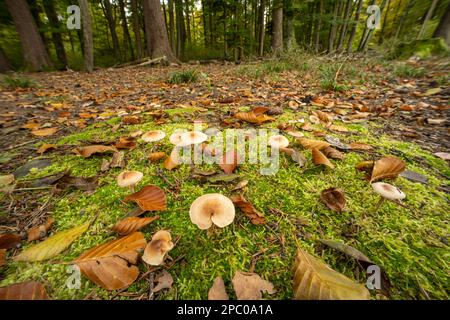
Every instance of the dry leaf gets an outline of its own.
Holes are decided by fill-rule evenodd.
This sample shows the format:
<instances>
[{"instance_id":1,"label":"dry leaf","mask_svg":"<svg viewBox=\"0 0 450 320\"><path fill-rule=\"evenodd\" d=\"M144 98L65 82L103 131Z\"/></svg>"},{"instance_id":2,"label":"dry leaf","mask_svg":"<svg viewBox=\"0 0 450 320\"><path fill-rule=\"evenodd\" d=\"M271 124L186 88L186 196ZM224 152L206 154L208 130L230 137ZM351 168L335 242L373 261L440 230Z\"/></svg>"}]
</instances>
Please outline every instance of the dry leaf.
<instances>
[{"instance_id":1,"label":"dry leaf","mask_svg":"<svg viewBox=\"0 0 450 320\"><path fill-rule=\"evenodd\" d=\"M141 120L138 116L124 116L122 119L122 121L123 123L128 125L133 124L138 124L142 121Z\"/></svg>"},{"instance_id":2,"label":"dry leaf","mask_svg":"<svg viewBox=\"0 0 450 320\"><path fill-rule=\"evenodd\" d=\"M339 132L349 132L349 131L346 127L337 125L332 125L328 127L329 130Z\"/></svg>"},{"instance_id":3,"label":"dry leaf","mask_svg":"<svg viewBox=\"0 0 450 320\"><path fill-rule=\"evenodd\" d=\"M155 279L155 280L157 283L157 285L153 288L153 292L155 293L160 291L163 289L171 289L172 287L173 282L173 278L170 274L170 273L165 270L164 270L158 274Z\"/></svg>"},{"instance_id":4,"label":"dry leaf","mask_svg":"<svg viewBox=\"0 0 450 320\"><path fill-rule=\"evenodd\" d=\"M28 235L28 239L26 239L30 242L32 241L41 239L46 236L48 231L54 223L54 219L53 218L49 218L45 224L31 228L27 233Z\"/></svg>"},{"instance_id":5,"label":"dry leaf","mask_svg":"<svg viewBox=\"0 0 450 320\"><path fill-rule=\"evenodd\" d=\"M322 149L330 146L331 145L327 142L319 140L316 140L304 138L300 138L298 139L297 139L302 146L309 149L316 149L320 150Z\"/></svg>"},{"instance_id":6,"label":"dry leaf","mask_svg":"<svg viewBox=\"0 0 450 320\"><path fill-rule=\"evenodd\" d=\"M255 124L261 124L268 121L271 121L276 120L272 117L268 116L264 114L259 114L252 112L239 112L234 115L235 119L236 118L243 121Z\"/></svg>"},{"instance_id":7,"label":"dry leaf","mask_svg":"<svg viewBox=\"0 0 450 320\"><path fill-rule=\"evenodd\" d=\"M332 122L333 120L333 116L327 113L320 111L315 111L315 113L321 122L328 124Z\"/></svg>"},{"instance_id":8,"label":"dry leaf","mask_svg":"<svg viewBox=\"0 0 450 320\"><path fill-rule=\"evenodd\" d=\"M51 149L53 149L57 148L57 145L53 144L49 144L45 143L43 144L38 148L36 152L41 155L47 151Z\"/></svg>"},{"instance_id":9,"label":"dry leaf","mask_svg":"<svg viewBox=\"0 0 450 320\"><path fill-rule=\"evenodd\" d=\"M333 159L337 159L342 160L345 156L345 154L330 146L323 149L322 148L322 153L327 157Z\"/></svg>"},{"instance_id":10,"label":"dry leaf","mask_svg":"<svg viewBox=\"0 0 450 320\"><path fill-rule=\"evenodd\" d=\"M21 239L20 235L13 233L3 233L5 234L0 234L0 249L10 249L15 248L20 244L21 240Z\"/></svg>"},{"instance_id":11,"label":"dry leaf","mask_svg":"<svg viewBox=\"0 0 450 320\"><path fill-rule=\"evenodd\" d=\"M47 128L43 129L33 130L31 132L32 135L41 137L45 136L49 136L55 134L58 130L58 128Z\"/></svg>"},{"instance_id":12,"label":"dry leaf","mask_svg":"<svg viewBox=\"0 0 450 320\"><path fill-rule=\"evenodd\" d=\"M227 293L226 293L224 281L223 281L222 277L219 276L215 278L212 286L208 292L208 300L229 300L229 297Z\"/></svg>"},{"instance_id":13,"label":"dry leaf","mask_svg":"<svg viewBox=\"0 0 450 320\"><path fill-rule=\"evenodd\" d=\"M323 165L328 166L328 167L333 169L335 167L324 154L317 149L312 149L312 153L313 163L316 165Z\"/></svg>"},{"instance_id":14,"label":"dry leaf","mask_svg":"<svg viewBox=\"0 0 450 320\"><path fill-rule=\"evenodd\" d=\"M0 267L4 266L6 263L6 249L0 249Z\"/></svg>"},{"instance_id":15,"label":"dry leaf","mask_svg":"<svg viewBox=\"0 0 450 320\"><path fill-rule=\"evenodd\" d=\"M261 224L265 224L266 220L263 214L257 210L254 206L241 195L235 195L230 197L230 198L235 205L250 219L251 223L256 225Z\"/></svg>"},{"instance_id":16,"label":"dry leaf","mask_svg":"<svg viewBox=\"0 0 450 320\"><path fill-rule=\"evenodd\" d=\"M328 188L330 189L323 190L320 195L320 198L323 203L330 209L334 211L341 212L342 212L345 207L346 202L345 200L345 196L343 190L336 188Z\"/></svg>"},{"instance_id":17,"label":"dry leaf","mask_svg":"<svg viewBox=\"0 0 450 320\"><path fill-rule=\"evenodd\" d=\"M157 162L166 156L167 155L163 152L151 152L148 157L149 161L153 163L156 162Z\"/></svg>"},{"instance_id":18,"label":"dry leaf","mask_svg":"<svg viewBox=\"0 0 450 320\"><path fill-rule=\"evenodd\" d=\"M434 154L434 155L444 160L450 160L450 153L442 152L437 152L435 153Z\"/></svg>"},{"instance_id":19,"label":"dry leaf","mask_svg":"<svg viewBox=\"0 0 450 320\"><path fill-rule=\"evenodd\" d=\"M298 248L294 266L295 273L294 276L294 299L301 300L368 300L370 296L369 292L363 285L359 284L340 273L330 268L324 263L318 259Z\"/></svg>"},{"instance_id":20,"label":"dry leaf","mask_svg":"<svg viewBox=\"0 0 450 320\"><path fill-rule=\"evenodd\" d=\"M231 174L236 169L238 160L237 152L233 150L231 150L224 154L220 160L219 166L220 166L223 171L227 174Z\"/></svg>"},{"instance_id":21,"label":"dry leaf","mask_svg":"<svg viewBox=\"0 0 450 320\"><path fill-rule=\"evenodd\" d=\"M10 174L6 175L0 176L0 188L3 187L7 186L14 182L15 180L15 176L13 174Z\"/></svg>"},{"instance_id":22,"label":"dry leaf","mask_svg":"<svg viewBox=\"0 0 450 320\"><path fill-rule=\"evenodd\" d=\"M136 146L136 142L135 138L129 137L120 137L118 141L115 143L115 147L118 149L129 149L131 150L135 148Z\"/></svg>"},{"instance_id":23,"label":"dry leaf","mask_svg":"<svg viewBox=\"0 0 450 320\"><path fill-rule=\"evenodd\" d=\"M124 219L119 221L113 226L112 230L116 232L120 235L127 235L134 232L139 230L154 221L160 218L158 217L160 216L156 216L152 217L146 217L142 218L134 217L128 217Z\"/></svg>"},{"instance_id":24,"label":"dry leaf","mask_svg":"<svg viewBox=\"0 0 450 320\"><path fill-rule=\"evenodd\" d=\"M78 147L74 149L73 148L73 152L86 158L91 156L92 155L97 153L114 152L118 152L118 151L115 147L111 146L97 145L90 145L92 146Z\"/></svg>"},{"instance_id":25,"label":"dry leaf","mask_svg":"<svg viewBox=\"0 0 450 320\"><path fill-rule=\"evenodd\" d=\"M123 199L126 201L135 201L139 206L142 210L149 211L161 211L166 209L167 200L164 191L160 188L156 186L152 185L144 186L140 191L127 196Z\"/></svg>"},{"instance_id":26,"label":"dry leaf","mask_svg":"<svg viewBox=\"0 0 450 320\"><path fill-rule=\"evenodd\" d=\"M354 142L350 144L349 143L350 148L354 150L369 150L373 149L373 147L369 145L364 143Z\"/></svg>"},{"instance_id":27,"label":"dry leaf","mask_svg":"<svg viewBox=\"0 0 450 320\"><path fill-rule=\"evenodd\" d=\"M295 149L291 148L280 148L279 151L287 154L290 155L292 159L300 165L300 167L303 167L306 163L307 161L304 155L299 151Z\"/></svg>"},{"instance_id":28,"label":"dry leaf","mask_svg":"<svg viewBox=\"0 0 450 320\"><path fill-rule=\"evenodd\" d=\"M45 288L40 282L32 281L20 283L4 287L0 287L0 300L50 300L46 292Z\"/></svg>"},{"instance_id":29,"label":"dry leaf","mask_svg":"<svg viewBox=\"0 0 450 320\"><path fill-rule=\"evenodd\" d=\"M371 183L378 180L396 178L401 172L405 170L405 165L404 161L396 157L392 156L390 156L377 160L374 165L371 177L370 182Z\"/></svg>"},{"instance_id":30,"label":"dry leaf","mask_svg":"<svg viewBox=\"0 0 450 320\"><path fill-rule=\"evenodd\" d=\"M238 300L262 300L262 292L267 292L268 294L272 294L276 292L272 283L263 279L258 275L254 273L245 273L237 270L232 280L232 283Z\"/></svg>"},{"instance_id":31,"label":"dry leaf","mask_svg":"<svg viewBox=\"0 0 450 320\"><path fill-rule=\"evenodd\" d=\"M138 261L138 251L144 248L146 244L145 238L141 232L136 232L124 237L111 241L88 250L79 257L74 262L85 276L98 285L107 290L117 290L128 286L136 280L139 274L139 270L136 265Z\"/></svg>"},{"instance_id":32,"label":"dry leaf","mask_svg":"<svg viewBox=\"0 0 450 320\"><path fill-rule=\"evenodd\" d=\"M247 180L243 180L239 182L236 185L231 191L234 191L242 189L246 186L247 186L247 185L249 181Z\"/></svg>"}]
</instances>

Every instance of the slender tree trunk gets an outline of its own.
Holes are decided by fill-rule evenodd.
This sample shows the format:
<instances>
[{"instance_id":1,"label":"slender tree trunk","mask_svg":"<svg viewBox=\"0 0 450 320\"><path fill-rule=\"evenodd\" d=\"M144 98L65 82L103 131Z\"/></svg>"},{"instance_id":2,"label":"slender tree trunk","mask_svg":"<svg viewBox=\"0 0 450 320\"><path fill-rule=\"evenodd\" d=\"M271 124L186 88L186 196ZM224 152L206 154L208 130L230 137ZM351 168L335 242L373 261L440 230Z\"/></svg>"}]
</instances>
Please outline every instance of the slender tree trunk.
<instances>
[{"instance_id":1,"label":"slender tree trunk","mask_svg":"<svg viewBox=\"0 0 450 320\"><path fill-rule=\"evenodd\" d=\"M93 72L94 62L93 44L92 29L92 25L90 12L89 7L87 0L78 0L80 8L81 13L81 17L83 32L84 55L85 69L89 72Z\"/></svg>"},{"instance_id":2,"label":"slender tree trunk","mask_svg":"<svg viewBox=\"0 0 450 320\"><path fill-rule=\"evenodd\" d=\"M141 60L143 56L142 47L142 43L140 33L140 29L139 14L137 0L131 0L132 21L132 26L134 34L135 39L135 43L137 54L138 61L139 60Z\"/></svg>"},{"instance_id":3,"label":"slender tree trunk","mask_svg":"<svg viewBox=\"0 0 450 320\"><path fill-rule=\"evenodd\" d=\"M39 33L43 41L45 47L48 53L49 40L48 40L44 31L43 30L44 23L41 21L40 14L42 10L40 6L37 1L38 0L26 0L30 8L30 10L35 22Z\"/></svg>"},{"instance_id":4,"label":"slender tree trunk","mask_svg":"<svg viewBox=\"0 0 450 320\"><path fill-rule=\"evenodd\" d=\"M175 24L174 7L174 0L168 0L168 7L169 29L168 33L169 35L169 39L172 50L175 50L176 48L175 28Z\"/></svg>"},{"instance_id":5,"label":"slender tree trunk","mask_svg":"<svg viewBox=\"0 0 450 320\"><path fill-rule=\"evenodd\" d=\"M320 36L322 20L321 20L323 9L323 0L320 0L318 4L319 10L319 15L317 21L316 31L315 38L315 44L314 49L315 47L315 52L318 53L320 49Z\"/></svg>"},{"instance_id":6,"label":"slender tree trunk","mask_svg":"<svg viewBox=\"0 0 450 320\"><path fill-rule=\"evenodd\" d=\"M189 0L185 0L185 10L186 26L186 30L187 40L190 45L192 41L191 31L190 18L190 5Z\"/></svg>"},{"instance_id":7,"label":"slender tree trunk","mask_svg":"<svg viewBox=\"0 0 450 320\"><path fill-rule=\"evenodd\" d=\"M351 6L352 0L347 0L345 9L344 22L343 27L342 27L337 48L337 51L341 51L345 38L347 30L348 24L350 17Z\"/></svg>"},{"instance_id":8,"label":"slender tree trunk","mask_svg":"<svg viewBox=\"0 0 450 320\"><path fill-rule=\"evenodd\" d=\"M208 48L209 46L209 38L207 20L208 18L206 0L202 0L201 2L202 8L202 17L203 23L204 37L205 47Z\"/></svg>"},{"instance_id":9,"label":"slender tree trunk","mask_svg":"<svg viewBox=\"0 0 450 320\"><path fill-rule=\"evenodd\" d=\"M328 41L328 53L332 53L334 50L334 42L336 34L337 26L337 18L339 6L339 0L334 4L334 6L333 17L330 23L330 29Z\"/></svg>"},{"instance_id":10,"label":"slender tree trunk","mask_svg":"<svg viewBox=\"0 0 450 320\"><path fill-rule=\"evenodd\" d=\"M428 22L431 18L433 14L439 0L433 0L433 1L430 7L424 20L420 30L417 38L420 39L424 36L426 26Z\"/></svg>"},{"instance_id":11,"label":"slender tree trunk","mask_svg":"<svg viewBox=\"0 0 450 320\"><path fill-rule=\"evenodd\" d=\"M394 39L398 39L409 12L413 6L414 2L414 0L409 0L407 5L402 15L398 24L398 25Z\"/></svg>"},{"instance_id":12,"label":"slender tree trunk","mask_svg":"<svg viewBox=\"0 0 450 320\"><path fill-rule=\"evenodd\" d=\"M388 17L390 10L391 1L389 0L388 1L387 8L385 13L382 25L382 29L381 29L378 41L378 44L382 44L384 40L385 29L386 27Z\"/></svg>"},{"instance_id":13,"label":"slender tree trunk","mask_svg":"<svg viewBox=\"0 0 450 320\"><path fill-rule=\"evenodd\" d=\"M283 50L283 10L282 1L276 1L278 2L274 3L273 11L272 26L273 24L272 46L272 50L274 54L279 55Z\"/></svg>"},{"instance_id":14,"label":"slender tree trunk","mask_svg":"<svg viewBox=\"0 0 450 320\"><path fill-rule=\"evenodd\" d=\"M0 73L2 73L7 71L12 70L12 68L10 64L2 47L0 47Z\"/></svg>"},{"instance_id":15,"label":"slender tree trunk","mask_svg":"<svg viewBox=\"0 0 450 320\"><path fill-rule=\"evenodd\" d=\"M264 48L265 28L265 0L260 0L259 12L259 16L258 20L259 20L258 40L258 52L260 56L262 56L264 52Z\"/></svg>"},{"instance_id":16,"label":"slender tree trunk","mask_svg":"<svg viewBox=\"0 0 450 320\"><path fill-rule=\"evenodd\" d=\"M353 41L356 34L357 24L358 24L361 11L363 2L363 0L359 0L358 5L356 11L355 18L353 22L353 25L352 30L348 41L347 48L347 52L350 53L353 51Z\"/></svg>"},{"instance_id":17,"label":"slender tree trunk","mask_svg":"<svg viewBox=\"0 0 450 320\"><path fill-rule=\"evenodd\" d=\"M186 34L186 30L185 26L183 10L183 1L181 0L176 0L175 5L175 11L177 19L176 21L177 23L177 54L179 58L183 59L183 58L185 54Z\"/></svg>"},{"instance_id":18,"label":"slender tree trunk","mask_svg":"<svg viewBox=\"0 0 450 320\"><path fill-rule=\"evenodd\" d=\"M121 18L121 23L123 31L124 37L124 44L128 43L128 47L129 47L131 56L131 60L135 60L135 57L131 38L128 26L125 9L125 4L124 0L120 0L118 1ZM127 46L124 46L126 50Z\"/></svg>"},{"instance_id":19,"label":"slender tree trunk","mask_svg":"<svg viewBox=\"0 0 450 320\"><path fill-rule=\"evenodd\" d=\"M38 71L52 66L51 62L42 39L39 33L35 22L31 14L29 6L25 0L6 0L6 4L12 17L21 41L21 43L23 50L24 60L29 68L34 71Z\"/></svg>"},{"instance_id":20,"label":"slender tree trunk","mask_svg":"<svg viewBox=\"0 0 450 320\"><path fill-rule=\"evenodd\" d=\"M435 31L434 32L433 37L436 37L443 38L447 44L448 45L450 46L450 3L447 7L445 12L441 18L439 23Z\"/></svg>"},{"instance_id":21,"label":"slender tree trunk","mask_svg":"<svg viewBox=\"0 0 450 320\"><path fill-rule=\"evenodd\" d=\"M170 47L168 39L167 31L165 26L163 14L160 2L159 0L143 0L143 4L145 27L146 31L147 45L147 49L149 53L150 57L155 58L166 56L167 60L171 62L178 62Z\"/></svg>"},{"instance_id":22,"label":"slender tree trunk","mask_svg":"<svg viewBox=\"0 0 450 320\"><path fill-rule=\"evenodd\" d=\"M287 37L286 42L287 50L293 50L296 46L296 38L294 24L294 13L293 4L291 0L290 0L286 2L286 27Z\"/></svg>"},{"instance_id":23,"label":"slender tree trunk","mask_svg":"<svg viewBox=\"0 0 450 320\"><path fill-rule=\"evenodd\" d=\"M60 27L60 22L56 13L53 0L47 0L43 2L44 9L49 22L52 29L52 39L54 44L57 57L59 61L64 67L68 64L65 50L63 41L61 36L61 32L59 31Z\"/></svg>"},{"instance_id":24,"label":"slender tree trunk","mask_svg":"<svg viewBox=\"0 0 450 320\"><path fill-rule=\"evenodd\" d=\"M116 62L122 61L121 60L119 43L116 30L116 25L112 12L112 7L110 1L111 0L104 0L103 2L105 10L105 16L107 20L109 29L110 31L113 44L113 48L115 56Z\"/></svg>"}]
</instances>

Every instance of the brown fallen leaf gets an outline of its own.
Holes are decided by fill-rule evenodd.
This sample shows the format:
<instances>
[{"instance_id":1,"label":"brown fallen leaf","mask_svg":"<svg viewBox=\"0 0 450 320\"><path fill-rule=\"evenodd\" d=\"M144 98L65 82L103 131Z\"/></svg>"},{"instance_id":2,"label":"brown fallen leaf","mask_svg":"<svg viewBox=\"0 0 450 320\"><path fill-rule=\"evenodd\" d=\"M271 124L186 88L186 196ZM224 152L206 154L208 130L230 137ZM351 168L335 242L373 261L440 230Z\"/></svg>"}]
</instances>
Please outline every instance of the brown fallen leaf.
<instances>
[{"instance_id":1,"label":"brown fallen leaf","mask_svg":"<svg viewBox=\"0 0 450 320\"><path fill-rule=\"evenodd\" d=\"M43 144L38 148L36 152L41 155L51 149L53 149L57 148L57 145L53 144L49 144L45 143Z\"/></svg>"},{"instance_id":2,"label":"brown fallen leaf","mask_svg":"<svg viewBox=\"0 0 450 320\"><path fill-rule=\"evenodd\" d=\"M230 197L230 198L235 205L250 219L251 223L257 225L266 223L266 220L263 214L260 212L248 201L240 194L238 195L234 195Z\"/></svg>"},{"instance_id":3,"label":"brown fallen leaf","mask_svg":"<svg viewBox=\"0 0 450 320\"><path fill-rule=\"evenodd\" d=\"M20 244L21 240L21 238L19 234L11 233L3 233L5 234L0 234L0 249L10 249L15 248Z\"/></svg>"},{"instance_id":4,"label":"brown fallen leaf","mask_svg":"<svg viewBox=\"0 0 450 320\"><path fill-rule=\"evenodd\" d=\"M166 196L164 191L160 188L156 186L152 185L147 185L149 186L144 186L141 190L125 197L123 201L133 201L137 203L142 210L149 211L161 211L166 210L167 204Z\"/></svg>"},{"instance_id":5,"label":"brown fallen leaf","mask_svg":"<svg viewBox=\"0 0 450 320\"><path fill-rule=\"evenodd\" d=\"M119 141L116 141L115 146L117 149L129 149L131 150L135 148L137 144L136 143L136 139L131 137L121 137L117 140Z\"/></svg>"},{"instance_id":6,"label":"brown fallen leaf","mask_svg":"<svg viewBox=\"0 0 450 320\"><path fill-rule=\"evenodd\" d=\"M98 182L97 177L90 177L88 178L71 176L69 173L59 179L56 184L56 188L60 190L64 190L68 189L72 187L83 191L91 192L95 191L98 185Z\"/></svg>"},{"instance_id":7,"label":"brown fallen leaf","mask_svg":"<svg viewBox=\"0 0 450 320\"><path fill-rule=\"evenodd\" d=\"M274 118L264 114L259 114L252 112L239 112L234 115L234 117L240 120L254 124L258 124L258 125L268 121L272 121L275 120Z\"/></svg>"},{"instance_id":8,"label":"brown fallen leaf","mask_svg":"<svg viewBox=\"0 0 450 320\"><path fill-rule=\"evenodd\" d=\"M343 190L336 188L328 188L330 189L326 189L321 192L320 197L321 201L330 209L334 211L341 212L342 212L345 207L346 204L345 197Z\"/></svg>"},{"instance_id":9,"label":"brown fallen leaf","mask_svg":"<svg viewBox=\"0 0 450 320\"><path fill-rule=\"evenodd\" d=\"M276 291L272 283L263 279L258 275L254 273L247 273L237 270L232 280L233 287L235 291L238 300L262 300L262 292L266 292L269 294L274 294Z\"/></svg>"},{"instance_id":10,"label":"brown fallen leaf","mask_svg":"<svg viewBox=\"0 0 450 320\"><path fill-rule=\"evenodd\" d=\"M376 161L375 162L370 180L370 184L371 183L378 180L385 179L389 179L396 178L400 173L404 171L406 166L404 161L394 156L389 156Z\"/></svg>"},{"instance_id":11,"label":"brown fallen leaf","mask_svg":"<svg viewBox=\"0 0 450 320\"><path fill-rule=\"evenodd\" d=\"M128 217L124 219L119 221L113 226L112 230L116 232L120 235L127 235L134 232L139 230L154 221L160 218L158 217L160 216L156 216L152 217L146 217L142 218L134 217Z\"/></svg>"},{"instance_id":12,"label":"brown fallen leaf","mask_svg":"<svg viewBox=\"0 0 450 320\"><path fill-rule=\"evenodd\" d=\"M312 155L313 163L316 165L323 165L327 166L332 169L335 167L323 153L317 149L312 149Z\"/></svg>"},{"instance_id":13,"label":"brown fallen leaf","mask_svg":"<svg viewBox=\"0 0 450 320\"><path fill-rule=\"evenodd\" d=\"M135 232L131 234L95 247L87 251L74 261L84 275L98 285L107 290L117 290L128 286L136 280L139 274L139 270L136 265L138 261L138 251L142 250L147 245L144 236L141 232Z\"/></svg>"},{"instance_id":14,"label":"brown fallen leaf","mask_svg":"<svg viewBox=\"0 0 450 320\"><path fill-rule=\"evenodd\" d=\"M138 124L142 121L141 120L138 116L124 116L122 119L122 121L123 123L128 125L133 124Z\"/></svg>"},{"instance_id":15,"label":"brown fallen leaf","mask_svg":"<svg viewBox=\"0 0 450 320\"><path fill-rule=\"evenodd\" d=\"M157 162L166 156L167 155L163 152L153 152L148 155L148 158L151 163Z\"/></svg>"},{"instance_id":16,"label":"brown fallen leaf","mask_svg":"<svg viewBox=\"0 0 450 320\"><path fill-rule=\"evenodd\" d=\"M230 190L233 191L240 190L243 189L246 185L247 187L247 185L249 181L247 180L243 180L239 182L233 187L234 188Z\"/></svg>"},{"instance_id":17,"label":"brown fallen leaf","mask_svg":"<svg viewBox=\"0 0 450 320\"><path fill-rule=\"evenodd\" d=\"M0 249L0 267L4 266L6 263L6 249Z\"/></svg>"},{"instance_id":18,"label":"brown fallen leaf","mask_svg":"<svg viewBox=\"0 0 450 320\"><path fill-rule=\"evenodd\" d=\"M329 130L339 132L349 132L349 129L345 128L347 127L336 125L330 125L328 128Z\"/></svg>"},{"instance_id":19,"label":"brown fallen leaf","mask_svg":"<svg viewBox=\"0 0 450 320\"><path fill-rule=\"evenodd\" d=\"M326 124L330 124L333 120L333 116L332 115L325 112L323 112L318 110L316 111L315 112L316 116L318 117L320 121Z\"/></svg>"},{"instance_id":20,"label":"brown fallen leaf","mask_svg":"<svg viewBox=\"0 0 450 320\"><path fill-rule=\"evenodd\" d=\"M302 167L306 164L307 160L303 154L299 151L295 149L291 148L280 148L279 150L284 153L290 155L292 159L300 165L300 167Z\"/></svg>"},{"instance_id":21,"label":"brown fallen leaf","mask_svg":"<svg viewBox=\"0 0 450 320\"><path fill-rule=\"evenodd\" d=\"M332 159L336 159L340 160L344 159L345 155L345 154L330 146L321 150L322 153L327 157Z\"/></svg>"},{"instance_id":22,"label":"brown fallen leaf","mask_svg":"<svg viewBox=\"0 0 450 320\"><path fill-rule=\"evenodd\" d=\"M173 282L173 278L170 274L170 273L165 270L163 270L156 276L155 280L157 284L153 289L154 294L155 293L160 291L164 289L171 289L172 287Z\"/></svg>"},{"instance_id":23,"label":"brown fallen leaf","mask_svg":"<svg viewBox=\"0 0 450 320\"><path fill-rule=\"evenodd\" d=\"M434 155L444 160L450 160L450 153L442 152L437 152L435 153L434 154Z\"/></svg>"},{"instance_id":24,"label":"brown fallen leaf","mask_svg":"<svg viewBox=\"0 0 450 320\"><path fill-rule=\"evenodd\" d=\"M232 150L226 153L221 157L219 165L222 170L227 174L231 174L237 168L238 156L236 151Z\"/></svg>"},{"instance_id":25,"label":"brown fallen leaf","mask_svg":"<svg viewBox=\"0 0 450 320\"><path fill-rule=\"evenodd\" d=\"M90 145L92 146L78 147L74 149L73 148L73 152L84 157L85 158L87 158L94 154L99 153L114 152L118 152L118 151L115 147L111 146L97 145Z\"/></svg>"},{"instance_id":26,"label":"brown fallen leaf","mask_svg":"<svg viewBox=\"0 0 450 320\"><path fill-rule=\"evenodd\" d=\"M300 249L298 249L294 265L294 299L301 300L368 300L370 297L370 293L363 285L359 284L327 266L325 263L304 251Z\"/></svg>"},{"instance_id":27,"label":"brown fallen leaf","mask_svg":"<svg viewBox=\"0 0 450 320\"><path fill-rule=\"evenodd\" d=\"M46 129L42 129L32 130L31 133L32 135L40 137L46 136L50 136L54 134L58 131L58 128L44 128Z\"/></svg>"},{"instance_id":28,"label":"brown fallen leaf","mask_svg":"<svg viewBox=\"0 0 450 320\"><path fill-rule=\"evenodd\" d=\"M27 231L28 237L27 241L31 242L32 241L41 239L47 235L48 229L49 231L54 222L54 219L50 217L45 224L37 226L32 228Z\"/></svg>"},{"instance_id":29,"label":"brown fallen leaf","mask_svg":"<svg viewBox=\"0 0 450 320\"><path fill-rule=\"evenodd\" d=\"M33 281L26 282L15 284L4 287L0 287L0 300L51 300L46 292L45 287L39 282Z\"/></svg>"},{"instance_id":30,"label":"brown fallen leaf","mask_svg":"<svg viewBox=\"0 0 450 320\"><path fill-rule=\"evenodd\" d=\"M315 140L306 138L301 138L297 139L302 146L308 149L315 149L320 150L330 146L331 145L327 142L319 140Z\"/></svg>"},{"instance_id":31,"label":"brown fallen leaf","mask_svg":"<svg viewBox=\"0 0 450 320\"><path fill-rule=\"evenodd\" d=\"M358 142L354 142L349 144L350 148L354 150L369 150L373 149L373 147L367 144Z\"/></svg>"},{"instance_id":32,"label":"brown fallen leaf","mask_svg":"<svg viewBox=\"0 0 450 320\"><path fill-rule=\"evenodd\" d=\"M229 297L227 293L226 293L224 281L223 281L222 277L219 276L215 278L212 286L208 292L208 300L229 300Z\"/></svg>"}]
</instances>

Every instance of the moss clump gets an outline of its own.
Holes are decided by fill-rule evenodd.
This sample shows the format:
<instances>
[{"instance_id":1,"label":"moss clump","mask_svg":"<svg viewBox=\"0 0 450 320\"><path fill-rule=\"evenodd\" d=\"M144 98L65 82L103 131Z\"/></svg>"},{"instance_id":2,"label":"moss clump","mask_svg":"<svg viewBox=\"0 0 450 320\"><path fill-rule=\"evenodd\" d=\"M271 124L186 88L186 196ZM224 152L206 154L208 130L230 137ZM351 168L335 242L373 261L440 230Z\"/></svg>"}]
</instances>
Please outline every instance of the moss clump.
<instances>
[{"instance_id":1,"label":"moss clump","mask_svg":"<svg viewBox=\"0 0 450 320\"><path fill-rule=\"evenodd\" d=\"M392 58L407 59L412 56L415 55L421 58L427 58L433 55L436 56L447 56L450 54L450 50L443 39L439 38L432 38L430 39L415 40L410 42L405 42L398 44L392 54Z\"/></svg>"}]
</instances>

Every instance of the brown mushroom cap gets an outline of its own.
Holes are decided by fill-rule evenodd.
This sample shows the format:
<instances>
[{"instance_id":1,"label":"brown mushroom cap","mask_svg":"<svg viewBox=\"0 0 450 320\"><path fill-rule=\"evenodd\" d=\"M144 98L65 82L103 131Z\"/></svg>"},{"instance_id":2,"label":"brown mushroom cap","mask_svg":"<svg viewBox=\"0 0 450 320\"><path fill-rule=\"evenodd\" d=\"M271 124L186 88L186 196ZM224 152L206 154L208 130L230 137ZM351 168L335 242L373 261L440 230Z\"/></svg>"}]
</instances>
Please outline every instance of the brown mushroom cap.
<instances>
[{"instance_id":1,"label":"brown mushroom cap","mask_svg":"<svg viewBox=\"0 0 450 320\"><path fill-rule=\"evenodd\" d=\"M142 173L138 171L124 171L119 174L117 178L117 182L120 187L129 187L135 185L140 181L141 181L143 177L143 173Z\"/></svg>"},{"instance_id":2,"label":"brown mushroom cap","mask_svg":"<svg viewBox=\"0 0 450 320\"><path fill-rule=\"evenodd\" d=\"M211 194L206 194L199 197L192 203L189 212L191 221L203 230L208 229L213 223L220 228L226 227L233 222L235 215L235 208L233 202L229 198L217 193L213 193Z\"/></svg>"},{"instance_id":3,"label":"brown mushroom cap","mask_svg":"<svg viewBox=\"0 0 450 320\"><path fill-rule=\"evenodd\" d=\"M285 137L281 135L273 135L275 136L271 136L268 140L268 144L272 147L277 148L286 148L289 144L289 140Z\"/></svg>"},{"instance_id":4,"label":"brown mushroom cap","mask_svg":"<svg viewBox=\"0 0 450 320\"><path fill-rule=\"evenodd\" d=\"M401 200L405 198L406 196L401 190L394 186L390 184L382 182L377 182L372 184L374 191L384 198L390 200Z\"/></svg>"},{"instance_id":5,"label":"brown mushroom cap","mask_svg":"<svg viewBox=\"0 0 450 320\"><path fill-rule=\"evenodd\" d=\"M160 230L154 234L151 241L147 245L144 251L142 258L147 264L156 266L161 265L164 261L165 255L175 246L171 240L171 236L169 232L165 230Z\"/></svg>"},{"instance_id":6,"label":"brown mushroom cap","mask_svg":"<svg viewBox=\"0 0 450 320\"><path fill-rule=\"evenodd\" d=\"M153 130L155 131L150 131L143 134L141 138L146 142L154 142L162 140L165 136L166 135L164 131L158 130Z\"/></svg>"},{"instance_id":7,"label":"brown mushroom cap","mask_svg":"<svg viewBox=\"0 0 450 320\"><path fill-rule=\"evenodd\" d=\"M180 146L186 146L194 144L199 144L207 140L208 136L202 132L198 131L192 131L184 133L180 136L181 141Z\"/></svg>"}]
</instances>

